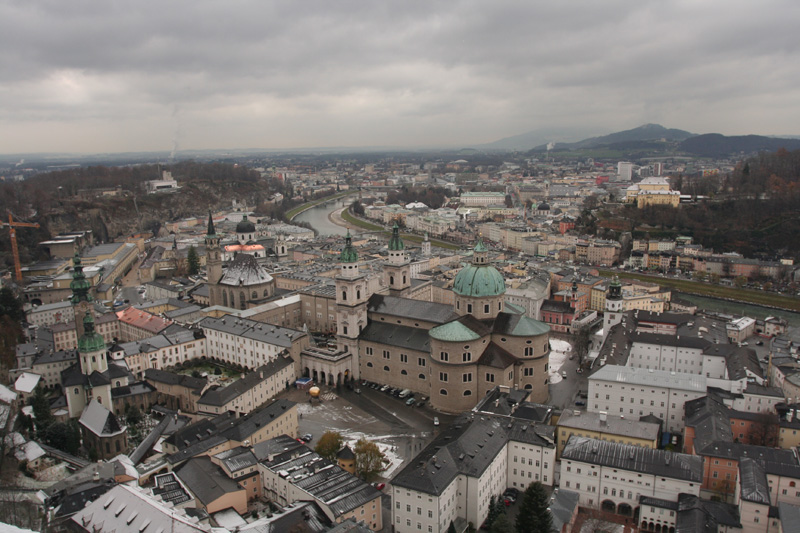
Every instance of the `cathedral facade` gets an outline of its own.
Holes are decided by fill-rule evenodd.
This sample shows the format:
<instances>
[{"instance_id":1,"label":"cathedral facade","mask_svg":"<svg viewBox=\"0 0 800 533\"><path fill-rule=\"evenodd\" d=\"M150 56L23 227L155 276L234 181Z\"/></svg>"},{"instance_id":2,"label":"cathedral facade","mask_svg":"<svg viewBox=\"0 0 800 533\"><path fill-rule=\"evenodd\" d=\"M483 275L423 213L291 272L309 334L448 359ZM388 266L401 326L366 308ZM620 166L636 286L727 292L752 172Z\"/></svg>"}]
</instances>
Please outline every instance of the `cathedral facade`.
<instances>
[{"instance_id":1,"label":"cathedral facade","mask_svg":"<svg viewBox=\"0 0 800 533\"><path fill-rule=\"evenodd\" d=\"M389 242L389 257L384 267L389 294L367 294L364 278L359 272L358 255L348 233L344 250L340 253L340 273L336 278L337 334L340 357L348 357L348 376L410 390L427 397L432 407L447 412L461 412L472 408L494 387L528 390L530 402L545 403L549 395L549 326L525 315L524 309L504 301L505 283L502 275L489 261L487 249L480 239L474 248L472 262L461 270L454 280L454 306L411 299L403 297L411 283L407 257L396 226Z\"/></svg>"}]
</instances>

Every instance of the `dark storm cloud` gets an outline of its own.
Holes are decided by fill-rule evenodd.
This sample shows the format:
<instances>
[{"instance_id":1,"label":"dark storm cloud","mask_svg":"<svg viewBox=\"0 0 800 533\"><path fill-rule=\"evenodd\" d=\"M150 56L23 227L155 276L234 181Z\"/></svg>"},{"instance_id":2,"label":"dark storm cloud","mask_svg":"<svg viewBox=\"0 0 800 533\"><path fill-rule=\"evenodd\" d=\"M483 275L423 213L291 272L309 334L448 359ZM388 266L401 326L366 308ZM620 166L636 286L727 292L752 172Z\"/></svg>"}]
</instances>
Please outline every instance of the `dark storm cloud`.
<instances>
[{"instance_id":1,"label":"dark storm cloud","mask_svg":"<svg viewBox=\"0 0 800 533\"><path fill-rule=\"evenodd\" d=\"M650 121L668 121L666 125L699 131L790 133L800 117L798 47L795 30L800 14L797 2L705 1L449 2L411 1L395 2L342 1L262 2L252 1L27 2L6 0L0 5L0 132L15 134L3 151L62 149L81 150L171 148L179 121L183 148L196 147L380 144L453 144L490 141L498 137L548 126L580 126L605 132ZM93 147L100 130L104 145Z\"/></svg>"}]
</instances>

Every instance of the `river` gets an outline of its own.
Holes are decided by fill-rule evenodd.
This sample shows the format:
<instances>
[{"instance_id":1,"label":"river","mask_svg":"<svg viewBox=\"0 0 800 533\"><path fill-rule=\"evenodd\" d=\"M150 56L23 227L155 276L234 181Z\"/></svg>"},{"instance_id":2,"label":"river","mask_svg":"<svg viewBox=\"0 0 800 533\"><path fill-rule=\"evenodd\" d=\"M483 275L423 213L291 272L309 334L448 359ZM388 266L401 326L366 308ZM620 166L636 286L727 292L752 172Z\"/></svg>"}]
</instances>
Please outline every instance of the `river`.
<instances>
[{"instance_id":1,"label":"river","mask_svg":"<svg viewBox=\"0 0 800 533\"><path fill-rule=\"evenodd\" d=\"M327 216L334 210L341 209L353 202L353 197L345 197L336 200L323 203L304 211L296 216L292 221L299 222L306 222L321 235L346 235L347 229L332 223Z\"/></svg>"},{"instance_id":2,"label":"river","mask_svg":"<svg viewBox=\"0 0 800 533\"><path fill-rule=\"evenodd\" d=\"M752 318L763 319L770 316L777 316L783 318L788 322L789 326L796 327L800 327L800 313L785 310L775 309L745 303L728 301L719 299L674 292L675 296L693 303L706 310L747 316Z\"/></svg>"}]
</instances>

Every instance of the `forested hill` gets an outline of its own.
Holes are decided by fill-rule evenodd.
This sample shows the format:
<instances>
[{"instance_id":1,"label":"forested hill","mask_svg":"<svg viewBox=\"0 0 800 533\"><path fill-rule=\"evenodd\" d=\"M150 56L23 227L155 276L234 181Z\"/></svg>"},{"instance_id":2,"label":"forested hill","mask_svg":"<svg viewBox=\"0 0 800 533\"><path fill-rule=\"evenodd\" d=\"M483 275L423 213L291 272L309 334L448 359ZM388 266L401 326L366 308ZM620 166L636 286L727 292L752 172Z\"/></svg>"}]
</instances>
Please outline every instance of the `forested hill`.
<instances>
[{"instance_id":1,"label":"forested hill","mask_svg":"<svg viewBox=\"0 0 800 533\"><path fill-rule=\"evenodd\" d=\"M793 139L775 138L757 135L735 136L726 136L719 134L704 134L691 137L682 141L679 150L702 157L725 157L741 153L750 154L765 151L775 151L781 149L793 150L800 149L800 139Z\"/></svg>"},{"instance_id":2,"label":"forested hill","mask_svg":"<svg viewBox=\"0 0 800 533\"><path fill-rule=\"evenodd\" d=\"M37 243L63 231L91 229L98 241L108 241L140 231L157 233L165 222L196 215L205 210L229 205L232 199L244 201L255 208L274 192L283 192L283 184L262 179L259 173L246 167L225 163L199 163L188 161L167 166L147 165L120 167L85 167L40 174L25 181L0 184L0 213L12 213L16 218L39 223L42 227L37 230L25 228L17 232L23 262L39 258ZM143 182L160 178L160 170L169 170L182 188L179 193L149 195L144 193ZM0 232L0 263L10 264L8 232ZM116 196L98 196L89 191L99 189L112 189L120 186L123 192Z\"/></svg>"},{"instance_id":3,"label":"forested hill","mask_svg":"<svg viewBox=\"0 0 800 533\"><path fill-rule=\"evenodd\" d=\"M628 206L625 212L633 227L652 236L692 235L697 242L718 252L737 251L748 257L774 258L787 255L800 260L800 208L800 151L780 150L774 153L764 153L741 162L730 175L701 178L702 194L711 196L711 200L681 205L678 209L653 207L638 209ZM697 180L683 177L672 180L683 191L691 191Z\"/></svg>"}]
</instances>

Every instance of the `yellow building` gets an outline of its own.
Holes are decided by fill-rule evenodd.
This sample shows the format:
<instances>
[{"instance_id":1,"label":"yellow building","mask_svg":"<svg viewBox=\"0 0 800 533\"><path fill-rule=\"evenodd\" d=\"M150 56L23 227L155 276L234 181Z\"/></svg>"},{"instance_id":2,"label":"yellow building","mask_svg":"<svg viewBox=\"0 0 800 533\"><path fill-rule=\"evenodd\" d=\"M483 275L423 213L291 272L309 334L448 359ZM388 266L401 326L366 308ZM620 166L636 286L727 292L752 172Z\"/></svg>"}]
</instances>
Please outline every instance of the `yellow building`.
<instances>
[{"instance_id":1,"label":"yellow building","mask_svg":"<svg viewBox=\"0 0 800 533\"><path fill-rule=\"evenodd\" d=\"M672 207L677 207L680 201L680 192L670 190L670 185L666 178L660 177L650 177L644 179L640 182L627 187L625 201L631 203L635 202L638 208L641 208L652 205L668 205Z\"/></svg>"},{"instance_id":2,"label":"yellow building","mask_svg":"<svg viewBox=\"0 0 800 533\"><path fill-rule=\"evenodd\" d=\"M655 422L627 419L616 416L610 416L603 412L598 413L575 411L565 411L559 419L556 426L557 446L557 461L561 456L562 452L571 435L580 436L612 442L636 445L653 449L657 448L661 425Z\"/></svg>"}]
</instances>

